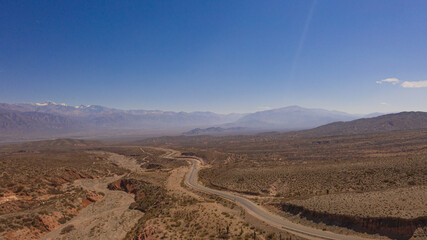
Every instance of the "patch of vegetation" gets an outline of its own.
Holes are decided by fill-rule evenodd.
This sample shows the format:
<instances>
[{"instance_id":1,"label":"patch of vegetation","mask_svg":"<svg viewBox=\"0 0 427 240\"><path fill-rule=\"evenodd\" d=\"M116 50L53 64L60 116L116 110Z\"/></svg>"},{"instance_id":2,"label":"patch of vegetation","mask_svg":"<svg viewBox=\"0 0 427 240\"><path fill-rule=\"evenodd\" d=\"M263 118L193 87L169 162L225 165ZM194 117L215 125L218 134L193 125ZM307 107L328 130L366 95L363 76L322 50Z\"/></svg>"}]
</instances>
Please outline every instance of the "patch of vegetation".
<instances>
[{"instance_id":1,"label":"patch of vegetation","mask_svg":"<svg viewBox=\"0 0 427 240\"><path fill-rule=\"evenodd\" d=\"M62 229L60 233L62 235L66 234L74 230L75 230L75 226L71 224L67 226Z\"/></svg>"}]
</instances>

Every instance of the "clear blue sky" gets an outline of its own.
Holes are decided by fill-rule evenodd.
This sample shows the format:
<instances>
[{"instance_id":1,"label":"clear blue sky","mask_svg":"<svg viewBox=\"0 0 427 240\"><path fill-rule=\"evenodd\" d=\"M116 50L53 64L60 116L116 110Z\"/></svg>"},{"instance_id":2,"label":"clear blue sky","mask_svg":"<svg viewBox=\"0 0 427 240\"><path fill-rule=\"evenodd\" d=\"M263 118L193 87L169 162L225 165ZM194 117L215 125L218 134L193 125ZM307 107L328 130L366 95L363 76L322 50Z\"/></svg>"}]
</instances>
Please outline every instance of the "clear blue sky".
<instances>
[{"instance_id":1,"label":"clear blue sky","mask_svg":"<svg viewBox=\"0 0 427 240\"><path fill-rule=\"evenodd\" d=\"M385 112L408 110L427 110L427 1L383 1L379 0L355 1L314 1L310 0L280 1L89 1L9 1L0 1L0 102L41 102L49 100L72 105L95 104L126 109L156 109L181 111L248 112L291 105L339 110L354 113Z\"/></svg>"}]
</instances>

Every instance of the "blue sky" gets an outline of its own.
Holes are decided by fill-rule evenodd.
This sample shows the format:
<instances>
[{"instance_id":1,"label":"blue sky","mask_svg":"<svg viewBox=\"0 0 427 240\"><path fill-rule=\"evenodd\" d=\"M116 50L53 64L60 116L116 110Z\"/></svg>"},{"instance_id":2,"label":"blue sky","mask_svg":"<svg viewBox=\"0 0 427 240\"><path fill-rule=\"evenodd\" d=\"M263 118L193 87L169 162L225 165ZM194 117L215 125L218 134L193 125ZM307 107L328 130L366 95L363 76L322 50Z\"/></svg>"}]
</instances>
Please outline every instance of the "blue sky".
<instances>
[{"instance_id":1,"label":"blue sky","mask_svg":"<svg viewBox=\"0 0 427 240\"><path fill-rule=\"evenodd\" d=\"M126 109L156 109L182 111L249 112L292 105L339 110L353 113L390 112L408 110L427 110L427 1L383 1L377 0L361 1L303 1L196 1L0 1L0 102L42 102L50 100L71 105L95 104Z\"/></svg>"}]
</instances>

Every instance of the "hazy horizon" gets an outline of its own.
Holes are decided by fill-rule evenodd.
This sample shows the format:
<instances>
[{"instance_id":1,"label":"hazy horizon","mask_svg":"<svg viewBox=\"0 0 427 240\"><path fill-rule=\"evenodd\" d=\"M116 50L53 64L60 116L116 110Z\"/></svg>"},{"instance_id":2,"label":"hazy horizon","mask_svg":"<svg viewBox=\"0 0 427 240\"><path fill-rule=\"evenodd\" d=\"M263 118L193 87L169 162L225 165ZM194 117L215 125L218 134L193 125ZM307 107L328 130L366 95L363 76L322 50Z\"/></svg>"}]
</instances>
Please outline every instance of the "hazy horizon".
<instances>
[{"instance_id":1,"label":"hazy horizon","mask_svg":"<svg viewBox=\"0 0 427 240\"><path fill-rule=\"evenodd\" d=\"M63 2L59 3L21 2L17 1L2 3L0 10L1 50L0 63L0 102L12 103L53 101L70 105L98 105L121 109L155 109L167 111L209 111L217 113L246 113L295 105L307 108L317 108L347 112L353 114L368 114L374 112L427 111L427 54L426 1L317 1L305 1L245 2L204 2L196 1L168 2L148 1L131 3Z\"/></svg>"},{"instance_id":2,"label":"hazy horizon","mask_svg":"<svg viewBox=\"0 0 427 240\"><path fill-rule=\"evenodd\" d=\"M50 101L38 102L18 102L14 103L6 102L0 102L1 103L12 104L33 104L37 105L44 106L49 103L58 105L62 105L72 107L76 107L83 106L87 107L92 106L100 106L108 108L127 111L138 110L156 111L173 112L185 112L189 113L200 112L210 112L218 114L247 114L264 111L285 108L294 107L298 107L306 109L317 109L321 110L334 111L356 115L366 115L374 113L380 113L387 114L395 112L379 112L357 113L353 113L345 111L333 109L323 108L319 108L309 107L297 105L291 105L283 106L275 108L267 107L258 107L256 111L250 112L227 112L225 113L221 112L217 112L206 110L185 111L181 110L171 110L159 109L153 108L155 109L132 108L119 108L108 106L103 105L91 104L72 105L62 102L56 102L48 100ZM416 111L418 110L413 110Z\"/></svg>"}]
</instances>

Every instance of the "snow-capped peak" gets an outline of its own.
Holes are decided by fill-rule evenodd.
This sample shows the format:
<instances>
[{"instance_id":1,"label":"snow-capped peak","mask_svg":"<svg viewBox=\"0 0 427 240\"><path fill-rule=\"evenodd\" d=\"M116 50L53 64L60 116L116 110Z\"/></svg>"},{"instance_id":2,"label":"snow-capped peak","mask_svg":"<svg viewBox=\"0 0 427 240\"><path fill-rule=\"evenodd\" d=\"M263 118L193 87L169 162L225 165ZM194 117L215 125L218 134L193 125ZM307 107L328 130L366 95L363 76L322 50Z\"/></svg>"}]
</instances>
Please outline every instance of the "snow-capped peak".
<instances>
[{"instance_id":1,"label":"snow-capped peak","mask_svg":"<svg viewBox=\"0 0 427 240\"><path fill-rule=\"evenodd\" d=\"M48 105L48 103L35 103L36 106L44 106Z\"/></svg>"},{"instance_id":2,"label":"snow-capped peak","mask_svg":"<svg viewBox=\"0 0 427 240\"><path fill-rule=\"evenodd\" d=\"M50 101L46 101L48 102L40 103L36 103L33 105L40 106L54 105L67 106L67 104L63 103L57 103Z\"/></svg>"},{"instance_id":3,"label":"snow-capped peak","mask_svg":"<svg viewBox=\"0 0 427 240\"><path fill-rule=\"evenodd\" d=\"M73 107L77 109L84 108L88 108L92 106L93 105L82 105L78 106Z\"/></svg>"}]
</instances>

